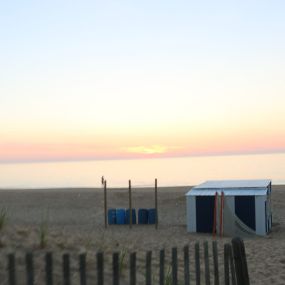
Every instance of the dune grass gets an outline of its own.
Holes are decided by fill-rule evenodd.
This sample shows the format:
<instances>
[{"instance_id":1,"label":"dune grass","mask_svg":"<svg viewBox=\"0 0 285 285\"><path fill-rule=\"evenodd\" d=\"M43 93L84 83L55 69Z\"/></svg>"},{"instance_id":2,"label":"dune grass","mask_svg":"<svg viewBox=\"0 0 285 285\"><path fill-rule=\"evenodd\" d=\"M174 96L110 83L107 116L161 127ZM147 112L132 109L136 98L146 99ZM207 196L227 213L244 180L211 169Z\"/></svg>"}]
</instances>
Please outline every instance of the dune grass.
<instances>
[{"instance_id":1,"label":"dune grass","mask_svg":"<svg viewBox=\"0 0 285 285\"><path fill-rule=\"evenodd\" d=\"M2 208L0 211L0 230L4 229L3 228L7 223L7 219L8 217L7 212L7 208Z\"/></svg>"}]
</instances>

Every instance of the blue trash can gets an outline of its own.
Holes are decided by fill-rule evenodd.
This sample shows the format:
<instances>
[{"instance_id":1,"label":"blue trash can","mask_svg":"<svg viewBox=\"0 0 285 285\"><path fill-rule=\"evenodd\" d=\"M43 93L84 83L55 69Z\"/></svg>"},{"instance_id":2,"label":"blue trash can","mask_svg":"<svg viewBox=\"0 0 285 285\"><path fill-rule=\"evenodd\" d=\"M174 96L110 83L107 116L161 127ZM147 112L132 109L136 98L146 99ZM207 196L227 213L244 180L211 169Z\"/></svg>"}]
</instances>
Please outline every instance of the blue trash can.
<instances>
[{"instance_id":1,"label":"blue trash can","mask_svg":"<svg viewBox=\"0 0 285 285\"><path fill-rule=\"evenodd\" d=\"M154 208L152 208L148 210L148 224L155 224L156 222L156 209Z\"/></svg>"},{"instance_id":2,"label":"blue trash can","mask_svg":"<svg viewBox=\"0 0 285 285\"><path fill-rule=\"evenodd\" d=\"M136 224L136 211L133 207L132 212L132 224ZM128 208L126 211L126 224L129 224L130 222L130 211Z\"/></svg>"},{"instance_id":3,"label":"blue trash can","mask_svg":"<svg viewBox=\"0 0 285 285\"><path fill-rule=\"evenodd\" d=\"M120 224L121 225L126 223L126 210L121 208L117 209L116 210L116 224Z\"/></svg>"},{"instance_id":4,"label":"blue trash can","mask_svg":"<svg viewBox=\"0 0 285 285\"><path fill-rule=\"evenodd\" d=\"M138 224L148 224L148 210L146 209L139 209L138 212Z\"/></svg>"},{"instance_id":5,"label":"blue trash can","mask_svg":"<svg viewBox=\"0 0 285 285\"><path fill-rule=\"evenodd\" d=\"M111 208L111 209L108 210L108 224L113 225L111 224L116 224L116 209Z\"/></svg>"}]
</instances>

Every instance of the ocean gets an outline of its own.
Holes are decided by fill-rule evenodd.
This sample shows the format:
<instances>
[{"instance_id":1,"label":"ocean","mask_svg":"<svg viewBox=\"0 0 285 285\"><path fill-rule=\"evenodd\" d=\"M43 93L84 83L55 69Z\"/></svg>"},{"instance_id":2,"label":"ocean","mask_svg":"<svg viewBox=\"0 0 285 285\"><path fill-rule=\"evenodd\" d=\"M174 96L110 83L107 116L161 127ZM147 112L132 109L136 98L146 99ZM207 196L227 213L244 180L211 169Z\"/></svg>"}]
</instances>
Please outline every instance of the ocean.
<instances>
[{"instance_id":1,"label":"ocean","mask_svg":"<svg viewBox=\"0 0 285 285\"><path fill-rule=\"evenodd\" d=\"M128 181L131 180L133 187L152 187L156 177L158 180L158 186L179 186L196 185L206 180L225 179L272 179L273 184L285 184L285 154L265 154L263 155L245 155L188 157L178 158L148 159L120 160L92 161L66 162L18 163L6 163L0 164L0 188L4 189L19 188L38 188L61 187L101 187L101 177L103 176L107 181L108 187L128 187Z\"/></svg>"}]
</instances>

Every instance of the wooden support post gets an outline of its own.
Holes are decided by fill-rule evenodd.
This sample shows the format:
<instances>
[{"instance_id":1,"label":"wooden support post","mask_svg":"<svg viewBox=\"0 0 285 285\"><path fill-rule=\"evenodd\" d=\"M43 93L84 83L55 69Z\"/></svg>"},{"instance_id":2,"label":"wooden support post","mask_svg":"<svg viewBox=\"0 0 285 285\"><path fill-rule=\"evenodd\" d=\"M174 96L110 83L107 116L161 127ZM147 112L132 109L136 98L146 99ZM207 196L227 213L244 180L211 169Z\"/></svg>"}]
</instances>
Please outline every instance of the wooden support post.
<instances>
[{"instance_id":1,"label":"wooden support post","mask_svg":"<svg viewBox=\"0 0 285 285\"><path fill-rule=\"evenodd\" d=\"M104 214L105 228L107 228L107 182L108 181L104 180Z\"/></svg>"},{"instance_id":2,"label":"wooden support post","mask_svg":"<svg viewBox=\"0 0 285 285\"><path fill-rule=\"evenodd\" d=\"M178 283L178 273L177 275L178 267L178 263L177 252L177 248L172 248L172 285L177 285Z\"/></svg>"},{"instance_id":3,"label":"wooden support post","mask_svg":"<svg viewBox=\"0 0 285 285\"><path fill-rule=\"evenodd\" d=\"M69 285L71 284L70 273L70 257L68 253L64 253L66 254L63 254L63 285Z\"/></svg>"},{"instance_id":4,"label":"wooden support post","mask_svg":"<svg viewBox=\"0 0 285 285\"><path fill-rule=\"evenodd\" d=\"M155 228L158 229L158 208L157 193L157 179L155 179Z\"/></svg>"},{"instance_id":5,"label":"wooden support post","mask_svg":"<svg viewBox=\"0 0 285 285\"><path fill-rule=\"evenodd\" d=\"M26 269L27 279L27 283L25 284L30 285L34 285L34 271L33 258L33 254L30 252L26 254Z\"/></svg>"},{"instance_id":6,"label":"wooden support post","mask_svg":"<svg viewBox=\"0 0 285 285\"><path fill-rule=\"evenodd\" d=\"M85 285L87 284L86 277L86 255L87 254L83 253L79 255L79 263L80 279L80 285Z\"/></svg>"},{"instance_id":7,"label":"wooden support post","mask_svg":"<svg viewBox=\"0 0 285 285\"><path fill-rule=\"evenodd\" d=\"M98 252L96 256L97 262L97 284L99 285L103 285L104 283L104 256L103 252Z\"/></svg>"},{"instance_id":8,"label":"wooden support post","mask_svg":"<svg viewBox=\"0 0 285 285\"><path fill-rule=\"evenodd\" d=\"M247 264L245 249L244 245L243 240L237 237L232 239L232 244L234 260L236 273L237 284L240 285L248 285L250 284L248 271Z\"/></svg>"},{"instance_id":9,"label":"wooden support post","mask_svg":"<svg viewBox=\"0 0 285 285\"><path fill-rule=\"evenodd\" d=\"M152 281L152 273L151 269L152 257L152 252L150 251L149 250L146 254L146 285L151 285Z\"/></svg>"},{"instance_id":10,"label":"wooden support post","mask_svg":"<svg viewBox=\"0 0 285 285\"><path fill-rule=\"evenodd\" d=\"M129 227L132 228L132 222L133 224L132 217L132 200L131 185L131 180L129 180Z\"/></svg>"},{"instance_id":11,"label":"wooden support post","mask_svg":"<svg viewBox=\"0 0 285 285\"><path fill-rule=\"evenodd\" d=\"M9 285L16 285L16 277L15 260L15 255L14 253L10 253L8 256L8 269L9 275L8 273L9 277Z\"/></svg>"},{"instance_id":12,"label":"wooden support post","mask_svg":"<svg viewBox=\"0 0 285 285\"><path fill-rule=\"evenodd\" d=\"M159 265L160 263L159 277L160 275L159 279L159 283L160 285L164 285L165 283L165 277L164 270L165 264L164 266L165 262L165 252L164 250L160 250L160 261Z\"/></svg>"},{"instance_id":13,"label":"wooden support post","mask_svg":"<svg viewBox=\"0 0 285 285\"><path fill-rule=\"evenodd\" d=\"M46 285L53 285L53 259L52 254L53 253L50 252L46 253L45 258L45 264L46 280Z\"/></svg>"},{"instance_id":14,"label":"wooden support post","mask_svg":"<svg viewBox=\"0 0 285 285\"><path fill-rule=\"evenodd\" d=\"M189 248L188 246L184 246L184 284L186 285L190 285L190 278L189 261Z\"/></svg>"},{"instance_id":15,"label":"wooden support post","mask_svg":"<svg viewBox=\"0 0 285 285\"><path fill-rule=\"evenodd\" d=\"M229 266L229 252L231 249L231 245L227 244L225 244L224 247L224 284L226 285L230 285Z\"/></svg>"},{"instance_id":16,"label":"wooden support post","mask_svg":"<svg viewBox=\"0 0 285 285\"><path fill-rule=\"evenodd\" d=\"M217 224L216 226L217 211L218 195L217 191L215 194L214 204L214 208L213 223L213 235L214 239L216 235L216 228Z\"/></svg>"},{"instance_id":17,"label":"wooden support post","mask_svg":"<svg viewBox=\"0 0 285 285\"><path fill-rule=\"evenodd\" d=\"M113 253L113 285L119 285L119 254L120 253L117 252Z\"/></svg>"},{"instance_id":18,"label":"wooden support post","mask_svg":"<svg viewBox=\"0 0 285 285\"><path fill-rule=\"evenodd\" d=\"M201 284L200 275L200 251L199 242L196 242L195 245L195 265L196 281L196 285L200 285Z\"/></svg>"},{"instance_id":19,"label":"wooden support post","mask_svg":"<svg viewBox=\"0 0 285 285\"><path fill-rule=\"evenodd\" d=\"M210 275L209 260L208 243L206 240L203 245L204 247L204 254L205 270L205 285L210 285Z\"/></svg>"},{"instance_id":20,"label":"wooden support post","mask_svg":"<svg viewBox=\"0 0 285 285\"><path fill-rule=\"evenodd\" d=\"M214 274L214 285L219 285L219 276L218 259L218 254L217 241L213 241L212 243L213 251L213 258Z\"/></svg>"},{"instance_id":21,"label":"wooden support post","mask_svg":"<svg viewBox=\"0 0 285 285\"><path fill-rule=\"evenodd\" d=\"M223 218L224 212L223 214L224 206L224 192L221 193L220 202L220 225L219 223L220 230L219 228L220 233L220 237L223 237Z\"/></svg>"},{"instance_id":22,"label":"wooden support post","mask_svg":"<svg viewBox=\"0 0 285 285\"><path fill-rule=\"evenodd\" d=\"M232 247L230 247L229 254L229 262L231 274L232 280L232 285L236 285L237 284L236 277L236 272L234 264L233 251Z\"/></svg>"},{"instance_id":23,"label":"wooden support post","mask_svg":"<svg viewBox=\"0 0 285 285\"><path fill-rule=\"evenodd\" d=\"M136 285L136 252L134 252L130 254L130 285Z\"/></svg>"}]
</instances>

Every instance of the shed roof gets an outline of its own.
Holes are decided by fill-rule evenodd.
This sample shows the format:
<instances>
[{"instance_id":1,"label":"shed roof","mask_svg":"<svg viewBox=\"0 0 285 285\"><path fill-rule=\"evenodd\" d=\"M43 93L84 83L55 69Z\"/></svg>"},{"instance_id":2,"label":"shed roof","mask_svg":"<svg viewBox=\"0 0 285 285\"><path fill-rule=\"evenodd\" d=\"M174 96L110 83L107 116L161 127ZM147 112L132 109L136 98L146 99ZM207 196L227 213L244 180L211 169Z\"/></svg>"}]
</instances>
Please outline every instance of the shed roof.
<instances>
[{"instance_id":1,"label":"shed roof","mask_svg":"<svg viewBox=\"0 0 285 285\"><path fill-rule=\"evenodd\" d=\"M223 180L207 181L193 188L185 195L190 196L214 196L216 192L220 195L222 191L227 196L235 196L252 195L256 196L263 195L267 195L267 188L271 181L272 180L267 179L263 180Z\"/></svg>"}]
</instances>

